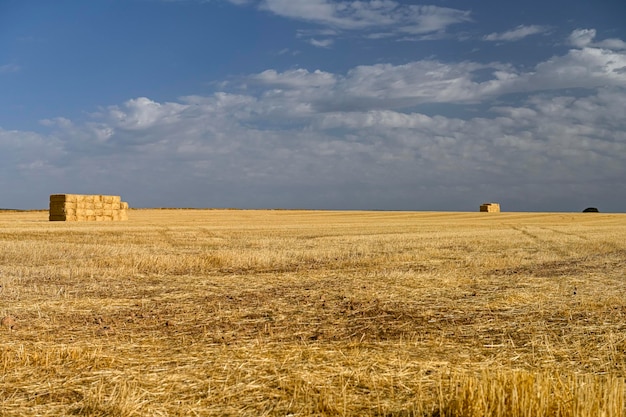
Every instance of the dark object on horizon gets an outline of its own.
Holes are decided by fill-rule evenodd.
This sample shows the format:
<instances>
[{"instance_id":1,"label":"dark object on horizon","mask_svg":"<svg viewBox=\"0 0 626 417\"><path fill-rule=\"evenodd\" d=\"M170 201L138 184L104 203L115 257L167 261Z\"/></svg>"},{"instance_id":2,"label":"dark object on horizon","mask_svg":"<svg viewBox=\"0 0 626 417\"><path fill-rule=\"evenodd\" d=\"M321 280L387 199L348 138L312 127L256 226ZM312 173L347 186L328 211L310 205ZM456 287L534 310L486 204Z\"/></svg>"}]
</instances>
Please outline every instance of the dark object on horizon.
<instances>
[{"instance_id":1,"label":"dark object on horizon","mask_svg":"<svg viewBox=\"0 0 626 417\"><path fill-rule=\"evenodd\" d=\"M585 209L584 208L583 213L599 213L599 210L597 208L593 207L589 207Z\"/></svg>"}]
</instances>

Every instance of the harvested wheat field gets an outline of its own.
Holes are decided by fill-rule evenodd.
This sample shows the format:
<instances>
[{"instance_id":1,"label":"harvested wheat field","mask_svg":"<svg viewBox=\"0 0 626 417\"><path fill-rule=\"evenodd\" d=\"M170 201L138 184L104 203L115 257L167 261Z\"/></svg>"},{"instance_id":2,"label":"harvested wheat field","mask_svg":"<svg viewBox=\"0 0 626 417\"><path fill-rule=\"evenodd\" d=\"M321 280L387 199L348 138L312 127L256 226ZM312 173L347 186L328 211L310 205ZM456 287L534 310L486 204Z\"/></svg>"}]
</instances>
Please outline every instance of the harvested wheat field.
<instances>
[{"instance_id":1,"label":"harvested wheat field","mask_svg":"<svg viewBox=\"0 0 626 417\"><path fill-rule=\"evenodd\" d=\"M157 416L428 416L432 417L525 416L626 416L626 214L454 213L192 210L133 210L127 223L48 223L47 212L0 213L0 415Z\"/></svg>"}]
</instances>

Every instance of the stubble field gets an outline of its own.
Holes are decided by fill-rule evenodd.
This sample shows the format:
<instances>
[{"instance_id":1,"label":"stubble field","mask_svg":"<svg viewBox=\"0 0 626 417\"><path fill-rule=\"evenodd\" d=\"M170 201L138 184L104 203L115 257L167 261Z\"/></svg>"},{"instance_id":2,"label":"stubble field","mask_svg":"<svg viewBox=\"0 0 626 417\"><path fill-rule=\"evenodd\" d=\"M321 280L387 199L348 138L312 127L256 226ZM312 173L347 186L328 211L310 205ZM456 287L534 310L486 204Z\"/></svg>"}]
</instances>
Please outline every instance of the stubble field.
<instances>
[{"instance_id":1,"label":"stubble field","mask_svg":"<svg viewBox=\"0 0 626 417\"><path fill-rule=\"evenodd\" d=\"M626 414L626 214L517 213L437 213L204 210L132 210L127 223L48 223L47 212L0 213L0 415L159 416L219 415L324 416L535 416L618 417Z\"/></svg>"}]
</instances>

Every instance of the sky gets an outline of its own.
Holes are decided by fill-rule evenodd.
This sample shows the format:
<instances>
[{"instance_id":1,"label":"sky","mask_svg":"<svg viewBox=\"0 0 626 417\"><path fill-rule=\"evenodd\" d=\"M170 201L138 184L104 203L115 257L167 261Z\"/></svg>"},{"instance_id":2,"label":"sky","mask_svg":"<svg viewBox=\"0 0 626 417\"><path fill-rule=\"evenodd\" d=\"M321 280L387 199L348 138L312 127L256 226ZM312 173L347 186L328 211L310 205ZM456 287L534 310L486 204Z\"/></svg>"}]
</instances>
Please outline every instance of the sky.
<instances>
[{"instance_id":1,"label":"sky","mask_svg":"<svg viewBox=\"0 0 626 417\"><path fill-rule=\"evenodd\" d=\"M46 209L50 193L118 194L133 207L175 207L475 211L485 202L500 202L503 211L578 212L591 205L603 212L626 212L626 3L622 0L479 0L404 1L400 0L0 0L0 208Z\"/></svg>"}]
</instances>

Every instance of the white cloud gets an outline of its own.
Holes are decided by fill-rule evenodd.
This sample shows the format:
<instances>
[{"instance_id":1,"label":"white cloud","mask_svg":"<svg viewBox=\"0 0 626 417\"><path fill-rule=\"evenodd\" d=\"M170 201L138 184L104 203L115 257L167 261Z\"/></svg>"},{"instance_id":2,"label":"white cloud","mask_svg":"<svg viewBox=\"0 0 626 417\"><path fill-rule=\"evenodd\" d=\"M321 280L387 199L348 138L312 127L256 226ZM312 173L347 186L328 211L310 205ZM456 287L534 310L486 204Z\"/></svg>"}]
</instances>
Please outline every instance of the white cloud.
<instances>
[{"instance_id":1,"label":"white cloud","mask_svg":"<svg viewBox=\"0 0 626 417\"><path fill-rule=\"evenodd\" d=\"M546 32L548 30L545 26L532 25L528 26L524 25L520 25L514 29L500 33L492 33L486 36L482 39L489 41L517 41L529 36Z\"/></svg>"},{"instance_id":2,"label":"white cloud","mask_svg":"<svg viewBox=\"0 0 626 417\"><path fill-rule=\"evenodd\" d=\"M581 88L593 88L605 86L626 86L626 53L597 48L586 47L582 49L571 49L566 56L554 56L548 60L537 65L534 72L524 75L519 83L512 86L513 90L518 89L522 91L546 89Z\"/></svg>"},{"instance_id":3,"label":"white cloud","mask_svg":"<svg viewBox=\"0 0 626 417\"><path fill-rule=\"evenodd\" d=\"M621 115L626 102L625 90L601 89L595 94L583 98L535 95L523 104L493 107L493 113L465 119L390 110L310 112L296 125L283 125L284 114L273 114L268 109L280 101L285 109L301 103L304 97L249 96L220 94L205 97L191 96L170 104L138 99L96 114L92 123L57 124L58 132L47 137L33 133L0 131L0 153L4 169L15 169L32 174L34 180L54 188L50 178L64 189L115 187L118 193L127 193L135 205L168 205L178 190L187 192L178 200L181 205L299 207L424 208L418 188L432 201L430 208L464 208L463 201L469 201L473 210L482 198L475 193L492 192L501 200L523 199L542 202L524 209L539 208L571 193L570 184L575 184L581 196L597 195L599 184L606 190L617 187L626 173L626 122ZM128 122L163 110L169 108L168 117L157 123L132 123L128 130ZM107 130L109 139L103 144L97 135ZM358 206L363 197L368 196L370 206Z\"/></svg>"},{"instance_id":4,"label":"white cloud","mask_svg":"<svg viewBox=\"0 0 626 417\"><path fill-rule=\"evenodd\" d=\"M594 42L596 35L596 29L576 29L570 34L569 39L570 44L578 48L591 47L603 48L613 50L621 50L626 49L626 44L623 40L611 38L598 42Z\"/></svg>"},{"instance_id":5,"label":"white cloud","mask_svg":"<svg viewBox=\"0 0 626 417\"><path fill-rule=\"evenodd\" d=\"M614 50L622 50L626 49L626 42L623 41L619 39L611 38L596 43L593 45L603 48Z\"/></svg>"},{"instance_id":6,"label":"white cloud","mask_svg":"<svg viewBox=\"0 0 626 417\"><path fill-rule=\"evenodd\" d=\"M471 21L469 12L456 9L446 8L435 6L406 6L408 7L404 12L404 18L399 18L398 23L400 26L399 31L407 34L422 34L445 31L447 27L456 24Z\"/></svg>"},{"instance_id":7,"label":"white cloud","mask_svg":"<svg viewBox=\"0 0 626 417\"><path fill-rule=\"evenodd\" d=\"M334 41L331 39L324 39L320 40L314 39L310 39L309 42L312 46L323 48L327 48L333 45Z\"/></svg>"},{"instance_id":8,"label":"white cloud","mask_svg":"<svg viewBox=\"0 0 626 417\"><path fill-rule=\"evenodd\" d=\"M324 0L228 0L230 3L241 6L255 3L259 9L281 17L313 23L318 25L323 29L299 31L297 36L308 38L307 42L318 47L329 47L331 40L310 38L314 36L337 36L344 31L363 31L366 37L377 38L396 36L421 35L440 36L452 25L471 21L471 13L465 10L429 5L407 5L395 0L368 0L346 1ZM160 0L164 1L193 1L191 0ZM216 0L194 0L202 2L210 2ZM412 40L422 40L421 37L413 37Z\"/></svg>"},{"instance_id":9,"label":"white cloud","mask_svg":"<svg viewBox=\"0 0 626 417\"><path fill-rule=\"evenodd\" d=\"M296 88L331 86L335 84L336 80L335 76L330 73L317 70L310 72L304 69L298 69L294 70L290 70L282 73L279 73L274 70L267 70L255 76L251 77L251 79L266 85L278 86Z\"/></svg>"},{"instance_id":10,"label":"white cloud","mask_svg":"<svg viewBox=\"0 0 626 417\"><path fill-rule=\"evenodd\" d=\"M553 57L537 65L529 71L522 71L504 63L483 64L474 62L447 63L431 60L416 61L401 65L383 64L357 66L344 74L333 74L320 71L310 72L304 69L292 70L280 73L272 69L249 77L255 83L276 88L267 92L265 99L271 98L274 102L289 101L295 109L297 103L305 103L319 111L354 110L400 109L426 103L465 103L478 102L510 93L524 93L571 88L597 88L605 86L626 87L626 53L599 48L586 47L582 49L572 49L567 54Z\"/></svg>"},{"instance_id":11,"label":"white cloud","mask_svg":"<svg viewBox=\"0 0 626 417\"><path fill-rule=\"evenodd\" d=\"M448 26L470 20L470 13L462 10L433 6L404 5L392 0L380 0L344 2L334 2L327 0L264 0L261 5L262 9L283 17L312 22L322 25L343 30L366 30L386 28L401 33L419 34L445 30Z\"/></svg>"},{"instance_id":12,"label":"white cloud","mask_svg":"<svg viewBox=\"0 0 626 417\"><path fill-rule=\"evenodd\" d=\"M39 121L40 124L44 126L50 127L57 126L63 128L67 128L72 127L73 123L69 119L61 117L56 117L58 118L50 119L43 119Z\"/></svg>"},{"instance_id":13,"label":"white cloud","mask_svg":"<svg viewBox=\"0 0 626 417\"><path fill-rule=\"evenodd\" d=\"M587 46L591 44L596 35L596 29L576 29L570 34L569 39L570 44L578 48L582 48Z\"/></svg>"},{"instance_id":14,"label":"white cloud","mask_svg":"<svg viewBox=\"0 0 626 417\"><path fill-rule=\"evenodd\" d=\"M342 84L345 89L345 93L353 97L375 99L380 101L389 100L407 100L408 105L424 102L454 102L478 99L489 92L493 87L493 82L489 81L481 83L472 81L472 72L481 69L489 68L491 66L468 62L464 62L456 64L447 64L436 61L425 60L402 65L381 64L369 66L360 66L353 69L348 73Z\"/></svg>"},{"instance_id":15,"label":"white cloud","mask_svg":"<svg viewBox=\"0 0 626 417\"><path fill-rule=\"evenodd\" d=\"M112 106L108 110L111 119L115 121L115 127L130 130L140 130L148 128L158 124L163 124L170 123L172 119L177 117L186 106L176 103L167 103L161 104L144 97L138 97L140 98L128 100L122 107Z\"/></svg>"}]
</instances>

